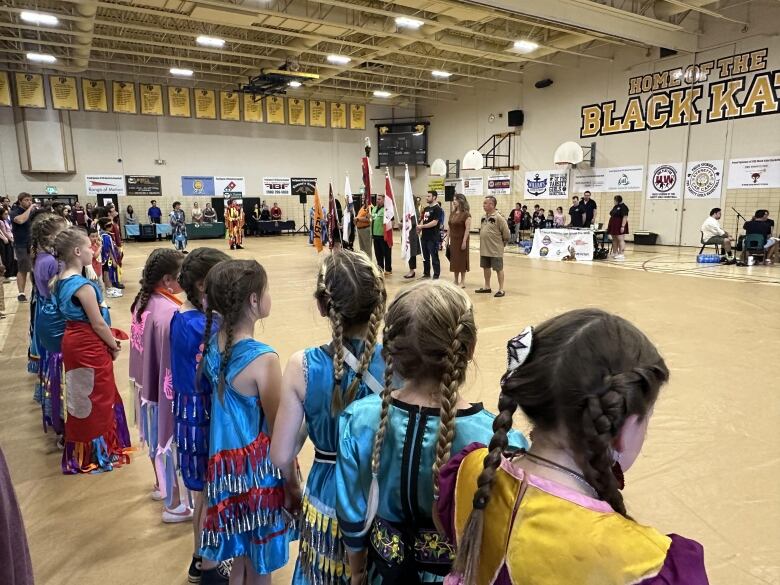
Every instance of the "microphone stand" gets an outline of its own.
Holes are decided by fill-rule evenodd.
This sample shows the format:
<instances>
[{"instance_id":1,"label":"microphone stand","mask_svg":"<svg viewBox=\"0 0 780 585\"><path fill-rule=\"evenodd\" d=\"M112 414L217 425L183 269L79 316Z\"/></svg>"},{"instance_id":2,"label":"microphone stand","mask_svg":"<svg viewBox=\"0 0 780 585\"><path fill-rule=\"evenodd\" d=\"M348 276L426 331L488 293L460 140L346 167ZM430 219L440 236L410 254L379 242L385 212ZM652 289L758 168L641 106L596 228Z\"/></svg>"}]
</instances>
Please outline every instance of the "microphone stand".
<instances>
[{"instance_id":1,"label":"microphone stand","mask_svg":"<svg viewBox=\"0 0 780 585\"><path fill-rule=\"evenodd\" d=\"M739 229L739 220L742 219L743 223L748 221L737 209L735 209L732 205L731 210L736 214L735 225L735 229L734 236L736 239L737 247L741 246L740 245L740 239L738 235Z\"/></svg>"}]
</instances>

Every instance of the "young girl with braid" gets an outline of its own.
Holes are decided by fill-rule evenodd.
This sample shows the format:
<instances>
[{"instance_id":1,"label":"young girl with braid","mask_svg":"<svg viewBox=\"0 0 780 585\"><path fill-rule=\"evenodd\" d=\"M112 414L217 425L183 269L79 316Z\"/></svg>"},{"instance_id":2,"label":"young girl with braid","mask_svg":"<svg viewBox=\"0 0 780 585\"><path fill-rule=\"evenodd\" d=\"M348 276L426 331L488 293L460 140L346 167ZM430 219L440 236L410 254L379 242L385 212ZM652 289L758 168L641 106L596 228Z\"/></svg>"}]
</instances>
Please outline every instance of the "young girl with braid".
<instances>
[{"instance_id":1,"label":"young girl with braid","mask_svg":"<svg viewBox=\"0 0 780 585\"><path fill-rule=\"evenodd\" d=\"M173 393L171 367L170 338L170 325L172 317L182 304L176 295L182 292L178 277L184 255L174 250L158 248L152 251L145 264L140 282L141 287L131 306L131 345L129 371L131 384L135 390L136 402L136 413L141 441L148 445L149 454L155 475L155 482L151 498L164 501L163 522L174 523L188 520L193 516L186 489L181 485L173 447L174 437Z\"/></svg>"},{"instance_id":2,"label":"young girl with braid","mask_svg":"<svg viewBox=\"0 0 780 585\"><path fill-rule=\"evenodd\" d=\"M627 514L621 491L624 471L630 468L641 450L656 399L669 374L665 362L644 334L624 319L597 309L570 311L523 332L508 343L509 366L501 381L500 410L488 448L474 444L450 460L441 473L441 495L438 511L449 536L457 535L458 558L446 584L481 585L601 584L620 585L707 585L701 545L676 535L666 536L654 529L637 523ZM507 435L518 407L534 425L532 447L526 451L507 453Z\"/></svg>"},{"instance_id":3,"label":"young girl with braid","mask_svg":"<svg viewBox=\"0 0 780 585\"><path fill-rule=\"evenodd\" d=\"M272 572L284 566L289 559L288 544L294 533L294 525L284 506L294 509L301 504L293 501L294 493L287 494L282 476L292 477L293 469L280 470L271 463L269 451L280 394L281 372L278 356L273 348L253 338L256 322L270 314L271 301L265 269L254 260L231 260L218 264L210 270L205 282L206 324L205 347L197 378L206 377L212 389L209 455L206 489L208 504L202 542L202 557L215 563L234 558L230 582L248 585L270 585ZM216 313L221 319L218 333L208 338ZM204 579L202 585L212 585Z\"/></svg>"},{"instance_id":4,"label":"young girl with braid","mask_svg":"<svg viewBox=\"0 0 780 585\"><path fill-rule=\"evenodd\" d=\"M385 367L381 354L382 347L377 341L386 300L383 276L367 256L344 249L325 258L318 276L314 297L321 315L329 319L333 339L326 345L308 348L293 355L288 362L283 379L283 393L272 442L271 457L274 464L283 469L292 467L297 449L297 436L305 419L307 431L315 447L314 463L308 476L302 505L300 547L293 580L293 584L308 585L327 583L336 585L349 583L348 564L335 512L336 502L335 466L338 437L338 417L346 406L372 393L381 393ZM295 484L297 477L285 478Z\"/></svg>"},{"instance_id":5,"label":"young girl with braid","mask_svg":"<svg viewBox=\"0 0 780 585\"><path fill-rule=\"evenodd\" d=\"M353 584L363 583L366 576L369 584L441 583L454 560L454 547L438 532L433 513L434 505L439 496L439 471L452 455L474 441L487 441L491 435L494 417L479 404L469 404L459 394L475 349L477 333L471 301L461 289L442 281L422 281L401 292L391 304L385 318L383 355L386 364L382 396L371 395L348 406L339 420L339 438L336 471L337 497L336 512L348 554ZM513 445L526 446L524 437L513 430L508 437Z\"/></svg>"},{"instance_id":6,"label":"young girl with braid","mask_svg":"<svg viewBox=\"0 0 780 585\"><path fill-rule=\"evenodd\" d=\"M64 427L64 450L62 458L62 469L64 474L91 473L112 470L114 466L129 462L130 439L123 404L115 383L113 364L120 350L120 344L112 335L108 310L101 308L102 292L98 285L82 276L82 270L92 262L91 242L82 228L70 227L56 236L54 248L62 270L53 278L50 286L58 308L66 322L61 344L67 394L67 416Z\"/></svg>"},{"instance_id":7,"label":"young girl with braid","mask_svg":"<svg viewBox=\"0 0 780 585\"><path fill-rule=\"evenodd\" d=\"M230 568L203 560L199 552L205 511L203 493L206 478L209 444L209 424L211 408L211 387L204 378L200 384L196 384L196 371L202 355L206 321L203 300L205 277L217 263L231 259L223 252L212 248L202 247L195 250L184 259L178 281L188 298L173 316L170 327L171 369L174 398L173 409L175 420L175 430L177 461L184 485L195 495L195 509L193 521L194 537L194 554L189 570L189 583L199 583L203 579L226 584Z\"/></svg>"}]
</instances>

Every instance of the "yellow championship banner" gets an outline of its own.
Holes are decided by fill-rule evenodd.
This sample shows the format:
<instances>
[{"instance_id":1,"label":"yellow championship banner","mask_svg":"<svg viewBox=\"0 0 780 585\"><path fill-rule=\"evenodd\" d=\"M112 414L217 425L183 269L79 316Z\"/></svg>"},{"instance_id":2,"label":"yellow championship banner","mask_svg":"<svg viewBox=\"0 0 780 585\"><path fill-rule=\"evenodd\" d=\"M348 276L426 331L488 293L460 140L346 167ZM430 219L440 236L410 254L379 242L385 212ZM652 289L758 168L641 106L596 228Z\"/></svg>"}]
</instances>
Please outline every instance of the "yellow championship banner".
<instances>
[{"instance_id":1,"label":"yellow championship banner","mask_svg":"<svg viewBox=\"0 0 780 585\"><path fill-rule=\"evenodd\" d=\"M102 112L108 112L108 106L106 84L104 80L96 80L82 79L82 91L85 111Z\"/></svg>"},{"instance_id":2,"label":"yellow championship banner","mask_svg":"<svg viewBox=\"0 0 780 585\"><path fill-rule=\"evenodd\" d=\"M7 72L3 71L0 71L0 106L12 106L11 96L10 85L10 80Z\"/></svg>"},{"instance_id":3,"label":"yellow championship banner","mask_svg":"<svg viewBox=\"0 0 780 585\"><path fill-rule=\"evenodd\" d=\"M276 96L271 96L266 98L267 104L267 118L269 123L274 124L285 124L284 105L284 98Z\"/></svg>"},{"instance_id":4,"label":"yellow championship banner","mask_svg":"<svg viewBox=\"0 0 780 585\"><path fill-rule=\"evenodd\" d=\"M347 127L347 122L346 107L344 103L338 102L330 102L330 112L331 128L343 129Z\"/></svg>"},{"instance_id":5,"label":"yellow championship banner","mask_svg":"<svg viewBox=\"0 0 780 585\"><path fill-rule=\"evenodd\" d=\"M137 114L137 105L135 89L135 84L131 82L112 81L112 96L113 112L118 113Z\"/></svg>"},{"instance_id":6,"label":"yellow championship banner","mask_svg":"<svg viewBox=\"0 0 780 585\"><path fill-rule=\"evenodd\" d=\"M195 117L199 119L207 119L216 120L216 99L214 90L197 89L194 90L195 100Z\"/></svg>"},{"instance_id":7,"label":"yellow championship banner","mask_svg":"<svg viewBox=\"0 0 780 585\"><path fill-rule=\"evenodd\" d=\"M46 108L43 84L43 78L41 74L15 73L16 97L17 105L21 107L36 108Z\"/></svg>"},{"instance_id":8,"label":"yellow championship banner","mask_svg":"<svg viewBox=\"0 0 780 585\"><path fill-rule=\"evenodd\" d=\"M228 91L220 91L220 120L236 121L240 121L239 97L239 93Z\"/></svg>"},{"instance_id":9,"label":"yellow championship banner","mask_svg":"<svg viewBox=\"0 0 780 585\"><path fill-rule=\"evenodd\" d=\"M354 129L365 130L366 126L366 106L362 104L350 104L349 108L350 110L350 129Z\"/></svg>"},{"instance_id":10,"label":"yellow championship banner","mask_svg":"<svg viewBox=\"0 0 780 585\"><path fill-rule=\"evenodd\" d=\"M188 88L176 87L168 86L168 99L169 115L173 117L191 117L191 113L190 92Z\"/></svg>"},{"instance_id":11,"label":"yellow championship banner","mask_svg":"<svg viewBox=\"0 0 780 585\"><path fill-rule=\"evenodd\" d=\"M243 94L243 99L244 121L248 122L259 123L264 121L263 113L263 100L259 97L248 94Z\"/></svg>"},{"instance_id":12,"label":"yellow championship banner","mask_svg":"<svg viewBox=\"0 0 780 585\"><path fill-rule=\"evenodd\" d=\"M288 108L288 123L291 125L302 126L306 126L306 113L305 100L297 98L287 98Z\"/></svg>"},{"instance_id":13,"label":"yellow championship banner","mask_svg":"<svg viewBox=\"0 0 780 585\"><path fill-rule=\"evenodd\" d=\"M326 127L326 102L319 100L309 100L309 125L313 127L319 127L323 128Z\"/></svg>"},{"instance_id":14,"label":"yellow championship banner","mask_svg":"<svg viewBox=\"0 0 780 585\"><path fill-rule=\"evenodd\" d=\"M61 76L50 76L49 79L53 109L60 110L79 110L77 82L75 77Z\"/></svg>"},{"instance_id":15,"label":"yellow championship banner","mask_svg":"<svg viewBox=\"0 0 780 585\"><path fill-rule=\"evenodd\" d=\"M158 84L143 84L139 86L141 106L141 113L145 115L162 116L163 114L163 105L162 86Z\"/></svg>"}]
</instances>

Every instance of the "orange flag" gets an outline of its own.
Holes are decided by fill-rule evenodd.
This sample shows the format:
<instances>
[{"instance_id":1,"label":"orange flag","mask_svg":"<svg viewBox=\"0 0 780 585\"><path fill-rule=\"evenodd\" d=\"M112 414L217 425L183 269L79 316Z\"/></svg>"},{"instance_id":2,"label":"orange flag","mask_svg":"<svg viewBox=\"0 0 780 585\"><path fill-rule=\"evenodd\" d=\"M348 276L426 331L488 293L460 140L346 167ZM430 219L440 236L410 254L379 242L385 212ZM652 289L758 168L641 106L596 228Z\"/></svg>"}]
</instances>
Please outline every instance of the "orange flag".
<instances>
[{"instance_id":1,"label":"orange flag","mask_svg":"<svg viewBox=\"0 0 780 585\"><path fill-rule=\"evenodd\" d=\"M322 208L318 191L315 185L314 200L314 208L313 221L314 225L313 230L314 235L313 240L314 245L318 252L321 252L323 248L322 239L322 223L323 217Z\"/></svg>"}]
</instances>

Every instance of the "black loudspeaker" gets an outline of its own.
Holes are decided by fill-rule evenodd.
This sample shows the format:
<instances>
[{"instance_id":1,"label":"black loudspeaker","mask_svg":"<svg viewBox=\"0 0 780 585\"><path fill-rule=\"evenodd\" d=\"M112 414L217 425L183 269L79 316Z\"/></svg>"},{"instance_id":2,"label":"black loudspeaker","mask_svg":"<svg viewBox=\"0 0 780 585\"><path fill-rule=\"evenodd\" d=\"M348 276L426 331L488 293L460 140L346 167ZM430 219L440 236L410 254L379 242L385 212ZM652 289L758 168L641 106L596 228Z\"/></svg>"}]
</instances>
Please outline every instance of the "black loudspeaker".
<instances>
[{"instance_id":1,"label":"black loudspeaker","mask_svg":"<svg viewBox=\"0 0 780 585\"><path fill-rule=\"evenodd\" d=\"M305 194L299 194L299 201L300 203L305 205L307 202L307 195Z\"/></svg>"},{"instance_id":2,"label":"black loudspeaker","mask_svg":"<svg viewBox=\"0 0 780 585\"><path fill-rule=\"evenodd\" d=\"M454 199L455 191L455 186L453 185L445 185L444 189L445 201L451 201Z\"/></svg>"},{"instance_id":3,"label":"black loudspeaker","mask_svg":"<svg viewBox=\"0 0 780 585\"><path fill-rule=\"evenodd\" d=\"M537 89L542 89L550 86L554 84L553 80L547 78L538 81L534 84Z\"/></svg>"},{"instance_id":4,"label":"black loudspeaker","mask_svg":"<svg viewBox=\"0 0 780 585\"><path fill-rule=\"evenodd\" d=\"M524 122L524 114L523 110L513 110L508 112L508 126L513 127L521 127Z\"/></svg>"}]
</instances>

